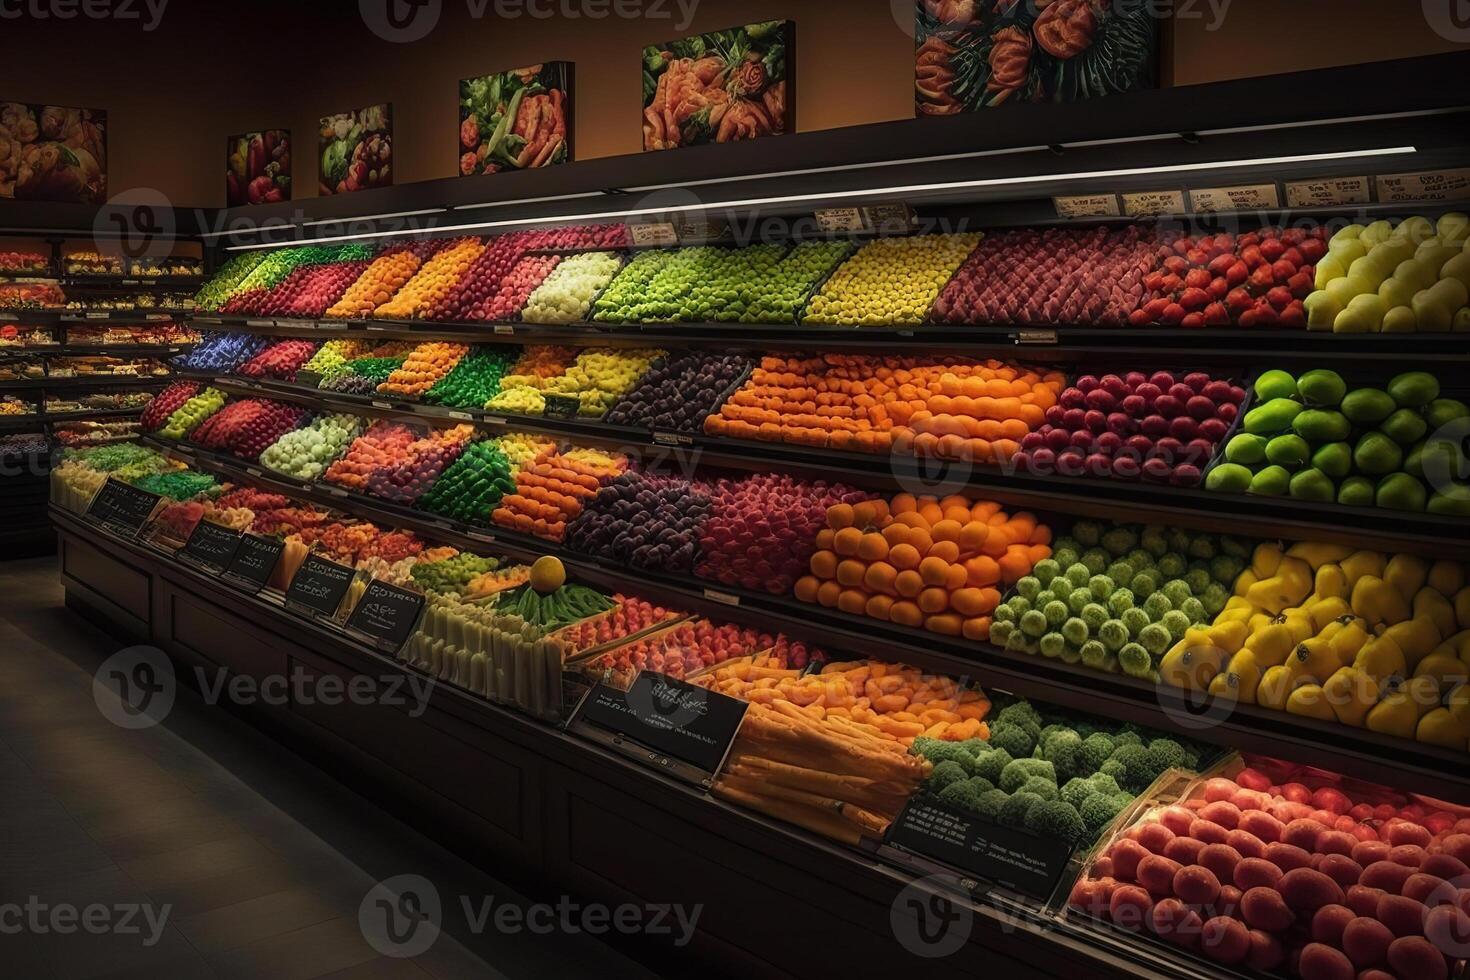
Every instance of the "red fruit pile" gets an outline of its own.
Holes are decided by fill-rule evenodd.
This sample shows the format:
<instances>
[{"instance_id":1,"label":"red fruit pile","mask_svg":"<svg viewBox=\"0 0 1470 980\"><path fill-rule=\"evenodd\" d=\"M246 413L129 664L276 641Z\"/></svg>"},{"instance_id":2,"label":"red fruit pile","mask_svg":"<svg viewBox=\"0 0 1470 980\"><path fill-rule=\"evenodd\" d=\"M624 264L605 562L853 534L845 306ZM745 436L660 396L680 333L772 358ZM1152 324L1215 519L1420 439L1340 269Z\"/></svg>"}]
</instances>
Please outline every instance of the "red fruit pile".
<instances>
[{"instance_id":1,"label":"red fruit pile","mask_svg":"<svg viewBox=\"0 0 1470 980\"><path fill-rule=\"evenodd\" d=\"M263 535L281 535L298 534L308 529L328 523L331 518L328 514L305 505L284 506L258 511L251 527L252 532Z\"/></svg>"},{"instance_id":2,"label":"red fruit pile","mask_svg":"<svg viewBox=\"0 0 1470 980\"><path fill-rule=\"evenodd\" d=\"M276 342L235 370L239 376L253 378L268 378L280 380L294 380L297 372L318 351L318 344L311 340L289 339Z\"/></svg>"},{"instance_id":3,"label":"red fruit pile","mask_svg":"<svg viewBox=\"0 0 1470 980\"><path fill-rule=\"evenodd\" d=\"M221 496L216 502L217 507L224 510L237 509L248 509L258 514L264 511L292 507L292 501L283 495L269 493L250 487L240 487Z\"/></svg>"},{"instance_id":4,"label":"red fruit pile","mask_svg":"<svg viewBox=\"0 0 1470 980\"><path fill-rule=\"evenodd\" d=\"M267 298L261 305L260 315L314 318L323 316L328 309L339 300L350 286L358 279L371 263L367 260L304 266L293 271Z\"/></svg>"},{"instance_id":5,"label":"red fruit pile","mask_svg":"<svg viewBox=\"0 0 1470 980\"><path fill-rule=\"evenodd\" d=\"M616 595L613 600L618 604L606 613L565 628L557 637L566 645L569 655L612 643L641 633L666 621L676 618L677 614L661 606L654 605L642 599Z\"/></svg>"},{"instance_id":6,"label":"red fruit pile","mask_svg":"<svg viewBox=\"0 0 1470 980\"><path fill-rule=\"evenodd\" d=\"M287 432L299 426L309 414L304 407L263 399L245 399L229 403L194 430L190 437L191 441L204 448L229 453L249 461L257 460L261 452Z\"/></svg>"},{"instance_id":7,"label":"red fruit pile","mask_svg":"<svg viewBox=\"0 0 1470 980\"><path fill-rule=\"evenodd\" d=\"M720 480L713 489L711 513L702 530L700 542L703 557L696 574L723 584L780 595L790 593L797 579L807 574L817 533L826 526L826 510L839 503L855 504L872 498L871 494L823 481L809 483L786 475L762 474L739 480Z\"/></svg>"},{"instance_id":8,"label":"red fruit pile","mask_svg":"<svg viewBox=\"0 0 1470 980\"><path fill-rule=\"evenodd\" d=\"M494 238L445 296L427 311L425 318L435 320L508 320L518 314L530 294L560 261L558 257L542 257L524 262L531 251L553 249L587 249L624 247L629 239L625 225L592 225L546 230L514 232Z\"/></svg>"},{"instance_id":9,"label":"red fruit pile","mask_svg":"<svg viewBox=\"0 0 1470 980\"><path fill-rule=\"evenodd\" d=\"M140 425L143 431L152 432L162 428L172 414L190 399L197 395L201 388L199 384L192 382L176 382L159 393L144 410L140 418Z\"/></svg>"},{"instance_id":10,"label":"red fruit pile","mask_svg":"<svg viewBox=\"0 0 1470 980\"><path fill-rule=\"evenodd\" d=\"M505 321L515 319L521 312L530 296L562 261L560 256L529 256L521 259L503 279L497 291L467 311L465 319L476 321Z\"/></svg>"},{"instance_id":11,"label":"red fruit pile","mask_svg":"<svg viewBox=\"0 0 1470 980\"><path fill-rule=\"evenodd\" d=\"M452 429L431 431L427 436L417 439L398 450L368 474L366 488L368 492L383 499L402 504L412 504L431 488L446 468L458 459L474 434L472 426L459 426Z\"/></svg>"},{"instance_id":12,"label":"red fruit pile","mask_svg":"<svg viewBox=\"0 0 1470 980\"><path fill-rule=\"evenodd\" d=\"M1024 437L1015 462L1020 470L1040 474L1110 476L1194 487L1235 419L1246 393L1242 387L1197 371L1179 378L1162 370L1150 376L1140 372L1080 377L1046 413L1046 425Z\"/></svg>"},{"instance_id":13,"label":"red fruit pile","mask_svg":"<svg viewBox=\"0 0 1470 980\"><path fill-rule=\"evenodd\" d=\"M954 324L995 323L1123 325L1145 296L1144 275L1156 267L1158 243L1154 232L1131 225L1122 229L1018 229L986 236L934 303L933 319Z\"/></svg>"},{"instance_id":14,"label":"red fruit pile","mask_svg":"<svg viewBox=\"0 0 1470 980\"><path fill-rule=\"evenodd\" d=\"M1197 796L1151 813L1117 839L1072 892L1070 904L1129 930L1145 931L1216 961L1269 972L1289 963L1304 980L1347 980L1368 976L1420 980L1446 980L1452 962L1470 953L1470 820L1390 796L1382 803L1357 802L1328 784L1314 790L1301 783L1275 784L1261 771L1246 768L1234 779L1208 779Z\"/></svg>"},{"instance_id":15,"label":"red fruit pile","mask_svg":"<svg viewBox=\"0 0 1470 980\"><path fill-rule=\"evenodd\" d=\"M702 669L734 659L764 653L772 657L771 667L777 669L803 669L813 656L806 645L781 635L775 637L731 624L718 625L708 620L697 620L634 643L617 648L595 662L589 670L629 675L639 670L648 669L680 679Z\"/></svg>"},{"instance_id":16,"label":"red fruit pile","mask_svg":"<svg viewBox=\"0 0 1470 980\"><path fill-rule=\"evenodd\" d=\"M369 476L378 468L390 466L403 457L407 450L419 437L419 433L408 425L385 421L375 423L361 436L354 441L342 458L333 463L324 476L326 481L359 491L366 489Z\"/></svg>"},{"instance_id":17,"label":"red fruit pile","mask_svg":"<svg viewBox=\"0 0 1470 980\"><path fill-rule=\"evenodd\" d=\"M1237 236L1226 234L1180 237L1158 248L1159 266L1144 278L1148 299L1128 316L1132 326L1160 325L1193 328L1231 325L1306 328L1303 300L1314 289L1315 263L1327 252L1327 230L1320 226L1311 229L1271 227Z\"/></svg>"},{"instance_id":18,"label":"red fruit pile","mask_svg":"<svg viewBox=\"0 0 1470 980\"><path fill-rule=\"evenodd\" d=\"M49 270L50 260L45 254L38 252L8 251L0 251L0 274L11 275L37 275L44 274Z\"/></svg>"}]
</instances>

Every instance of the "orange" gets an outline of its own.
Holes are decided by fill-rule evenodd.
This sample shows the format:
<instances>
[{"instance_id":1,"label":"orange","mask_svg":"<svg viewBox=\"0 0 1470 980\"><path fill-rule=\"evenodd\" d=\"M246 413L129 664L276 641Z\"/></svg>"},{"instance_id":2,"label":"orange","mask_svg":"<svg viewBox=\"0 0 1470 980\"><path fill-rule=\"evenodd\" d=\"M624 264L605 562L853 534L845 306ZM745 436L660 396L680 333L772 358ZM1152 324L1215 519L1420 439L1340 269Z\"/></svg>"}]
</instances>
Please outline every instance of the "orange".
<instances>
[{"instance_id":1,"label":"orange","mask_svg":"<svg viewBox=\"0 0 1470 980\"><path fill-rule=\"evenodd\" d=\"M923 591L924 583L922 576L916 571L910 570L905 570L898 573L895 579L895 590L898 594L907 598L915 598Z\"/></svg>"},{"instance_id":2,"label":"orange","mask_svg":"<svg viewBox=\"0 0 1470 980\"><path fill-rule=\"evenodd\" d=\"M889 553L888 560L893 566L901 570L917 569L924 557L913 544L901 544L891 548Z\"/></svg>"},{"instance_id":3,"label":"orange","mask_svg":"<svg viewBox=\"0 0 1470 980\"><path fill-rule=\"evenodd\" d=\"M919 571L926 585L936 587L945 585L948 580L949 563L938 557L925 558L920 564Z\"/></svg>"},{"instance_id":4,"label":"orange","mask_svg":"<svg viewBox=\"0 0 1470 980\"><path fill-rule=\"evenodd\" d=\"M844 526L834 534L834 549L837 554L848 557L857 555L863 536L862 532L852 526Z\"/></svg>"},{"instance_id":5,"label":"orange","mask_svg":"<svg viewBox=\"0 0 1470 980\"><path fill-rule=\"evenodd\" d=\"M836 579L839 584L848 588L854 588L861 585L867 570L866 564L856 560L848 559L839 563L837 567Z\"/></svg>"}]
</instances>

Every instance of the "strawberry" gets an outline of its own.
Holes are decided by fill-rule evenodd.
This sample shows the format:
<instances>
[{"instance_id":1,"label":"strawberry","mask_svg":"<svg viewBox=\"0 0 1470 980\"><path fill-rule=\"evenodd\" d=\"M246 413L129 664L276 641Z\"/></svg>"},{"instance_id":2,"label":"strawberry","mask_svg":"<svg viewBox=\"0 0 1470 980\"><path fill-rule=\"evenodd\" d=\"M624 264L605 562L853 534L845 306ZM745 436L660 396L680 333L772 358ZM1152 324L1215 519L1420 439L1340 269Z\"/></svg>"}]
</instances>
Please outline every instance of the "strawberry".
<instances>
[{"instance_id":1,"label":"strawberry","mask_svg":"<svg viewBox=\"0 0 1470 980\"><path fill-rule=\"evenodd\" d=\"M1290 279L1297 272L1297 266L1284 259L1278 259L1271 267L1274 275L1277 281L1284 282Z\"/></svg>"},{"instance_id":2,"label":"strawberry","mask_svg":"<svg viewBox=\"0 0 1470 980\"><path fill-rule=\"evenodd\" d=\"M1310 238L1300 243L1298 249L1306 263L1316 264L1327 252L1326 244L1319 239Z\"/></svg>"},{"instance_id":3,"label":"strawberry","mask_svg":"<svg viewBox=\"0 0 1470 980\"><path fill-rule=\"evenodd\" d=\"M1209 253L1203 249L1196 248L1186 252L1186 258L1192 265L1199 266L1203 266L1209 261L1210 257Z\"/></svg>"},{"instance_id":4,"label":"strawberry","mask_svg":"<svg viewBox=\"0 0 1470 980\"><path fill-rule=\"evenodd\" d=\"M1178 303L1170 303L1164 310L1159 321L1166 325L1178 325L1183 319L1186 312L1183 306Z\"/></svg>"},{"instance_id":5,"label":"strawberry","mask_svg":"<svg viewBox=\"0 0 1470 980\"><path fill-rule=\"evenodd\" d=\"M1226 278L1229 285L1233 287L1239 286L1247 281L1250 273L1249 267L1242 261L1235 261L1226 272Z\"/></svg>"},{"instance_id":6,"label":"strawberry","mask_svg":"<svg viewBox=\"0 0 1470 980\"><path fill-rule=\"evenodd\" d=\"M1178 292L1184 288L1184 281L1182 277L1176 274L1170 274L1165 277L1162 292L1173 294Z\"/></svg>"},{"instance_id":7,"label":"strawberry","mask_svg":"<svg viewBox=\"0 0 1470 980\"><path fill-rule=\"evenodd\" d=\"M1143 283L1146 289L1152 292L1157 292L1162 291L1165 278L1165 274L1161 272L1156 271L1150 273L1144 278Z\"/></svg>"},{"instance_id":8,"label":"strawberry","mask_svg":"<svg viewBox=\"0 0 1470 980\"><path fill-rule=\"evenodd\" d=\"M1250 309L1240 314L1238 321L1239 326L1247 328L1257 326L1259 319L1258 310Z\"/></svg>"},{"instance_id":9,"label":"strawberry","mask_svg":"<svg viewBox=\"0 0 1470 980\"><path fill-rule=\"evenodd\" d=\"M1300 268L1305 262L1302 251L1294 246L1286 249L1281 256L1281 260L1289 262L1295 267Z\"/></svg>"},{"instance_id":10,"label":"strawberry","mask_svg":"<svg viewBox=\"0 0 1470 980\"><path fill-rule=\"evenodd\" d=\"M1129 324L1133 326L1145 326L1153 322L1147 311L1143 308L1139 308L1130 313L1128 319Z\"/></svg>"},{"instance_id":11,"label":"strawberry","mask_svg":"<svg viewBox=\"0 0 1470 980\"><path fill-rule=\"evenodd\" d=\"M1293 296L1298 299L1304 299L1314 288L1314 275L1306 271L1299 271L1288 280L1287 284Z\"/></svg>"},{"instance_id":12,"label":"strawberry","mask_svg":"<svg viewBox=\"0 0 1470 980\"><path fill-rule=\"evenodd\" d=\"M1249 268L1254 269L1264 264L1266 260L1260 247L1254 244L1243 248L1240 254L1241 259Z\"/></svg>"},{"instance_id":13,"label":"strawberry","mask_svg":"<svg viewBox=\"0 0 1470 980\"><path fill-rule=\"evenodd\" d=\"M1261 240L1261 234L1254 232L1248 232L1238 237L1236 243L1239 248L1243 250L1252 246L1258 246Z\"/></svg>"},{"instance_id":14,"label":"strawberry","mask_svg":"<svg viewBox=\"0 0 1470 980\"><path fill-rule=\"evenodd\" d=\"M1191 312L1184 316L1179 325L1184 328L1191 329L1195 329L1202 328L1205 324L1205 320L1203 314L1199 312Z\"/></svg>"},{"instance_id":15,"label":"strawberry","mask_svg":"<svg viewBox=\"0 0 1470 980\"><path fill-rule=\"evenodd\" d=\"M1230 286L1227 280L1222 275L1212 280L1208 287L1208 291L1215 300L1223 299L1229 292Z\"/></svg>"},{"instance_id":16,"label":"strawberry","mask_svg":"<svg viewBox=\"0 0 1470 980\"><path fill-rule=\"evenodd\" d=\"M1208 271L1214 275L1219 276L1224 275L1236 260L1232 253L1223 253L1218 255L1209 262L1208 267Z\"/></svg>"},{"instance_id":17,"label":"strawberry","mask_svg":"<svg viewBox=\"0 0 1470 980\"><path fill-rule=\"evenodd\" d=\"M1201 288L1186 288L1179 298L1179 304L1187 311L1200 310L1210 302L1210 294Z\"/></svg>"},{"instance_id":18,"label":"strawberry","mask_svg":"<svg viewBox=\"0 0 1470 980\"><path fill-rule=\"evenodd\" d=\"M1181 275L1190 269L1190 265L1189 261L1181 256L1176 255L1166 259L1163 264L1165 270L1176 275Z\"/></svg>"},{"instance_id":19,"label":"strawberry","mask_svg":"<svg viewBox=\"0 0 1470 980\"><path fill-rule=\"evenodd\" d=\"M1283 310L1290 304L1293 298L1293 291L1286 286L1274 286L1266 293L1266 300L1278 311Z\"/></svg>"},{"instance_id":20,"label":"strawberry","mask_svg":"<svg viewBox=\"0 0 1470 980\"><path fill-rule=\"evenodd\" d=\"M1184 278L1185 287L1202 289L1207 287L1212 279L1212 275L1206 268L1200 267L1190 269Z\"/></svg>"},{"instance_id":21,"label":"strawberry","mask_svg":"<svg viewBox=\"0 0 1470 980\"><path fill-rule=\"evenodd\" d=\"M1226 298L1226 304L1230 311L1237 313L1251 309L1254 305L1254 300L1248 291L1242 287L1237 287L1229 292Z\"/></svg>"},{"instance_id":22,"label":"strawberry","mask_svg":"<svg viewBox=\"0 0 1470 980\"><path fill-rule=\"evenodd\" d=\"M1265 260L1273 263L1282 257L1285 252L1287 247L1281 240L1274 238L1268 238L1261 243L1260 248L1260 252Z\"/></svg>"},{"instance_id":23,"label":"strawberry","mask_svg":"<svg viewBox=\"0 0 1470 980\"><path fill-rule=\"evenodd\" d=\"M1271 288L1277 281L1271 266L1262 264L1256 267L1250 276L1249 282L1255 292L1262 293Z\"/></svg>"},{"instance_id":24,"label":"strawberry","mask_svg":"<svg viewBox=\"0 0 1470 980\"><path fill-rule=\"evenodd\" d=\"M1256 319L1257 325L1269 326L1274 325L1278 322L1279 318L1277 311L1266 302L1262 301L1253 310L1257 315Z\"/></svg>"},{"instance_id":25,"label":"strawberry","mask_svg":"<svg viewBox=\"0 0 1470 980\"><path fill-rule=\"evenodd\" d=\"M1227 325L1230 321L1229 312L1224 304L1220 302L1213 302L1204 309L1203 316L1204 322L1209 325Z\"/></svg>"},{"instance_id":26,"label":"strawberry","mask_svg":"<svg viewBox=\"0 0 1470 980\"><path fill-rule=\"evenodd\" d=\"M1282 326L1294 328L1301 328L1306 326L1306 318L1304 310L1297 300L1280 313L1279 322Z\"/></svg>"},{"instance_id":27,"label":"strawberry","mask_svg":"<svg viewBox=\"0 0 1470 980\"><path fill-rule=\"evenodd\" d=\"M1168 299L1164 298L1156 298L1145 305L1144 310L1150 322L1157 321L1162 315L1165 309L1170 305Z\"/></svg>"}]
</instances>

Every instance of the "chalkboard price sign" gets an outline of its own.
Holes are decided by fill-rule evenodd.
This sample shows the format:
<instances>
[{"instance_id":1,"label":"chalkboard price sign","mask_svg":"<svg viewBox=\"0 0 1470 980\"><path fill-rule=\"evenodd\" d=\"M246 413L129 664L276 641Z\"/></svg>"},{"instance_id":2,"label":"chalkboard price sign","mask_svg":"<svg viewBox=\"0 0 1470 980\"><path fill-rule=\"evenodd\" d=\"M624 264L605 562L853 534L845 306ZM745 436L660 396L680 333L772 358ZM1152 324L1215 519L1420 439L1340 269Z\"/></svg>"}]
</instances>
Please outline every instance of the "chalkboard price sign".
<instances>
[{"instance_id":1,"label":"chalkboard price sign","mask_svg":"<svg viewBox=\"0 0 1470 980\"><path fill-rule=\"evenodd\" d=\"M354 569L314 555L308 555L288 587L286 594L287 605L297 610L328 617L335 615L355 575Z\"/></svg>"},{"instance_id":2,"label":"chalkboard price sign","mask_svg":"<svg viewBox=\"0 0 1470 980\"><path fill-rule=\"evenodd\" d=\"M544 417L551 419L564 420L575 420L578 416L581 404L579 398L559 395L545 395Z\"/></svg>"},{"instance_id":3,"label":"chalkboard price sign","mask_svg":"<svg viewBox=\"0 0 1470 980\"><path fill-rule=\"evenodd\" d=\"M595 686L581 704L576 721L627 739L648 750L640 755L645 761L680 775L670 762L681 762L710 777L719 770L741 725L748 703L652 671L641 671L626 691L602 683Z\"/></svg>"},{"instance_id":4,"label":"chalkboard price sign","mask_svg":"<svg viewBox=\"0 0 1470 980\"><path fill-rule=\"evenodd\" d=\"M963 872L961 876L992 882L1044 901L1050 897L1072 854L1072 848L1060 840L1036 836L952 809L929 797L915 797L890 827L886 844Z\"/></svg>"},{"instance_id":5,"label":"chalkboard price sign","mask_svg":"<svg viewBox=\"0 0 1470 980\"><path fill-rule=\"evenodd\" d=\"M269 582L284 551L284 543L278 540L246 534L241 537L237 550L224 573L224 578L250 592L257 593Z\"/></svg>"},{"instance_id":6,"label":"chalkboard price sign","mask_svg":"<svg viewBox=\"0 0 1470 980\"><path fill-rule=\"evenodd\" d=\"M406 643L418 622L424 603L424 597L421 593L391 585L381 581L371 581L348 619L346 630L395 653Z\"/></svg>"},{"instance_id":7,"label":"chalkboard price sign","mask_svg":"<svg viewBox=\"0 0 1470 980\"><path fill-rule=\"evenodd\" d=\"M146 524L161 499L159 495L152 494L117 480L109 478L95 495L86 513L90 519L115 533L128 537L135 537Z\"/></svg>"},{"instance_id":8,"label":"chalkboard price sign","mask_svg":"<svg viewBox=\"0 0 1470 980\"><path fill-rule=\"evenodd\" d=\"M181 556L210 570L221 571L229 566L241 544L241 534L228 528L201 519L182 549Z\"/></svg>"}]
</instances>

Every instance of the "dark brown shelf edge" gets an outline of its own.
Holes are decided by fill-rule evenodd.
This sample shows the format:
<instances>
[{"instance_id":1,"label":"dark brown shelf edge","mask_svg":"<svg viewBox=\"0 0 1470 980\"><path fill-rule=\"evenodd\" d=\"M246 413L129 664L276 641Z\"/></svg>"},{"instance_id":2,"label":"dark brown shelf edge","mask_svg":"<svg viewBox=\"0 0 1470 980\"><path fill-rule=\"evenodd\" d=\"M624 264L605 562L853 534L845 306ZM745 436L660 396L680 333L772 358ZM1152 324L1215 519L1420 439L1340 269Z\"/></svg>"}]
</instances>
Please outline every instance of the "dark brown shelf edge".
<instances>
[{"instance_id":1,"label":"dark brown shelf edge","mask_svg":"<svg viewBox=\"0 0 1470 980\"><path fill-rule=\"evenodd\" d=\"M1183 692L1120 675L1104 673L863 618L841 617L823 608L785 597L755 593L699 579L679 578L599 559L546 541L493 527L478 529L342 491L333 492L256 466L222 460L207 452L144 436L142 442L200 469L416 533L467 551L486 550L526 562L547 554L558 556L581 580L605 588L628 591L688 611L765 630L776 629L834 651L906 662L923 670L976 680L984 687L1259 754L1341 771L1402 789L1470 805L1470 756L1447 749L1291 714L1208 699L1194 701Z\"/></svg>"}]
</instances>

